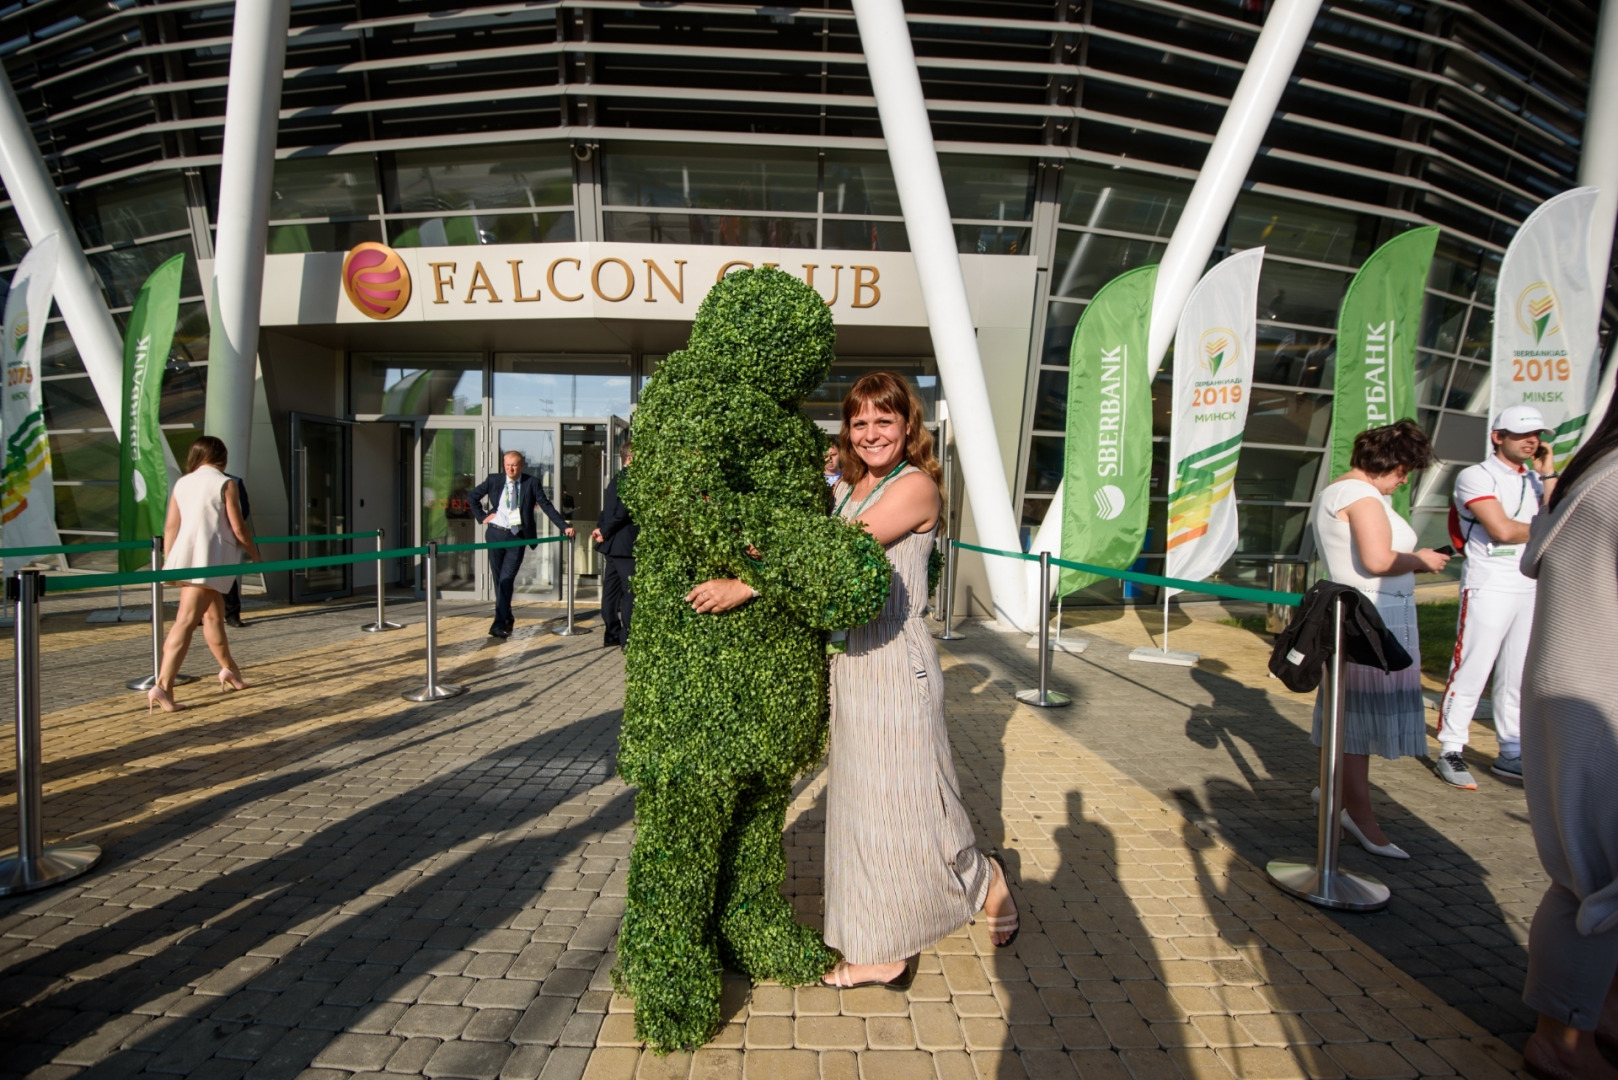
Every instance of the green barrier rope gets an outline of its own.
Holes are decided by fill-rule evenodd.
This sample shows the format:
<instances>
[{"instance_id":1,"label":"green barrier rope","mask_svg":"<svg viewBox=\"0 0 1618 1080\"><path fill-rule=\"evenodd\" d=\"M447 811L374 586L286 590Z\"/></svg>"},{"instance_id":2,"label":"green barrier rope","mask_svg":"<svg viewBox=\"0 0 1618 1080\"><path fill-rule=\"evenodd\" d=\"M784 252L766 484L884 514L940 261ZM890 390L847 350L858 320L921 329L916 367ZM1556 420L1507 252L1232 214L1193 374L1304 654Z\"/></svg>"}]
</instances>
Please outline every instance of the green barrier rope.
<instances>
[{"instance_id":1,"label":"green barrier rope","mask_svg":"<svg viewBox=\"0 0 1618 1080\"><path fill-rule=\"evenodd\" d=\"M1052 557L1050 561L1052 565L1146 585L1165 586L1235 599L1294 606L1300 606L1304 594L1283 592L1166 577L1139 572L1101 567ZM956 547L985 554L1038 562L1040 557L1027 553L998 550L958 541L951 541Z\"/></svg>"},{"instance_id":2,"label":"green barrier rope","mask_svg":"<svg viewBox=\"0 0 1618 1080\"><path fill-rule=\"evenodd\" d=\"M120 586L192 580L198 577L231 577L253 573L270 573L427 555L426 545L382 551L219 566L179 568L169 570L45 577L45 592L54 593ZM558 536L534 540L521 539L515 540L438 546L439 553L466 552L558 542L566 538Z\"/></svg>"},{"instance_id":3,"label":"green barrier rope","mask_svg":"<svg viewBox=\"0 0 1618 1080\"><path fill-rule=\"evenodd\" d=\"M52 546L11 548L0 548L0 555L7 557L62 555L131 550L150 550L150 540L146 541L106 542Z\"/></svg>"},{"instance_id":4,"label":"green barrier rope","mask_svg":"<svg viewBox=\"0 0 1618 1080\"><path fill-rule=\"evenodd\" d=\"M365 532L255 537L255 542L261 544L276 544L306 542L317 542L368 539L374 540L377 536L376 530Z\"/></svg>"}]
</instances>

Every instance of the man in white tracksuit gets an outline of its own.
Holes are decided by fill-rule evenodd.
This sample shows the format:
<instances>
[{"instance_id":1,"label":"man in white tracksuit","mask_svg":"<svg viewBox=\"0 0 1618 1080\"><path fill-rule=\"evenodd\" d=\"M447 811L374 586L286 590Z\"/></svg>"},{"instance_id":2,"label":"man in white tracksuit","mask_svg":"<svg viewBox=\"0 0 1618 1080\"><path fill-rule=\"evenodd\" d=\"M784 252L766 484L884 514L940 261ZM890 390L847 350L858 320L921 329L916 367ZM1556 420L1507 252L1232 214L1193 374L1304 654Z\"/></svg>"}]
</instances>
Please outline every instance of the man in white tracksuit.
<instances>
[{"instance_id":1,"label":"man in white tracksuit","mask_svg":"<svg viewBox=\"0 0 1618 1080\"><path fill-rule=\"evenodd\" d=\"M1495 452L1482 463L1464 468L1456 478L1450 522L1453 541L1464 552L1456 646L1440 712L1438 776L1455 787L1477 788L1460 753L1468 741L1470 724L1492 669L1494 677L1492 696L1494 723L1500 751L1491 769L1497 776L1522 780L1519 703L1523 668L1534 610L1535 582L1520 572L1519 557L1529 537L1529 523L1539 512L1557 482L1548 446L1541 441L1546 431L1543 415L1532 406L1508 406L1494 421L1491 437Z\"/></svg>"}]
</instances>

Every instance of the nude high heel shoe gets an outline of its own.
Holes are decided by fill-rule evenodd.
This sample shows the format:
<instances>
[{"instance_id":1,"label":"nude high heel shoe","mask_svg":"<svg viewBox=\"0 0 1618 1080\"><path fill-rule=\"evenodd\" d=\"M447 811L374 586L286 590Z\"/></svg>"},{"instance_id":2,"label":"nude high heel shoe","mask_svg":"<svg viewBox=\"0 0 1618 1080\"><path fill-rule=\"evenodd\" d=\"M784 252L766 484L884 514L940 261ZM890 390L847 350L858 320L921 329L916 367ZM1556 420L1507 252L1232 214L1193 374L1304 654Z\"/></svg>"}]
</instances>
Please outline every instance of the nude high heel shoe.
<instances>
[{"instance_id":1,"label":"nude high heel shoe","mask_svg":"<svg viewBox=\"0 0 1618 1080\"><path fill-rule=\"evenodd\" d=\"M234 671L227 668L221 668L218 677L222 691L227 692L248 689L249 685L243 679L239 671Z\"/></svg>"},{"instance_id":2,"label":"nude high heel shoe","mask_svg":"<svg viewBox=\"0 0 1618 1080\"><path fill-rule=\"evenodd\" d=\"M148 702L148 709L149 715L154 706L160 706L164 712L174 712L183 710L185 706L176 703L170 694L158 686L153 686L148 692L147 696Z\"/></svg>"}]
</instances>

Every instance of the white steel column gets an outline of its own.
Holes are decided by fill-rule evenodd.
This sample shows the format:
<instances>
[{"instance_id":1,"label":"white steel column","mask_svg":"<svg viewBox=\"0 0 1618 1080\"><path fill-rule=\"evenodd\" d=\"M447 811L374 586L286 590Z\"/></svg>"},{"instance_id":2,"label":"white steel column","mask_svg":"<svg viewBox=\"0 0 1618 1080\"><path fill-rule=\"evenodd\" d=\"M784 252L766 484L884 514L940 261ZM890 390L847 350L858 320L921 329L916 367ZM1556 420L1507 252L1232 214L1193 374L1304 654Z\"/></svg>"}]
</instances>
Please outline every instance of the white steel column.
<instances>
[{"instance_id":1,"label":"white steel column","mask_svg":"<svg viewBox=\"0 0 1618 1080\"><path fill-rule=\"evenodd\" d=\"M290 6L290 0L237 0L234 17L212 288L210 292L211 329L204 430L226 442L233 472L244 474L248 470L269 200L273 180L274 156Z\"/></svg>"},{"instance_id":2,"label":"white steel column","mask_svg":"<svg viewBox=\"0 0 1618 1080\"><path fill-rule=\"evenodd\" d=\"M122 439L122 340L102 295L100 281L87 260L8 77L0 71L0 173L31 246L53 232L59 235L58 266L54 297L112 429Z\"/></svg>"},{"instance_id":3,"label":"white steel column","mask_svg":"<svg viewBox=\"0 0 1618 1080\"><path fill-rule=\"evenodd\" d=\"M1148 380L1156 377L1192 289L1201 278L1311 30L1322 0L1275 0L1160 263L1154 291L1148 347ZM1059 552L1063 510L1063 489L1058 487L1031 550Z\"/></svg>"},{"instance_id":4,"label":"white steel column","mask_svg":"<svg viewBox=\"0 0 1618 1080\"><path fill-rule=\"evenodd\" d=\"M1611 265L1615 229L1618 229L1618 0L1603 0L1597 29L1578 177L1579 186L1595 186L1598 193L1593 214L1590 250L1592 281L1596 283L1599 296L1604 295ZM1613 397L1615 380L1618 376L1618 341L1610 350L1583 439L1589 440Z\"/></svg>"},{"instance_id":5,"label":"white steel column","mask_svg":"<svg viewBox=\"0 0 1618 1080\"><path fill-rule=\"evenodd\" d=\"M902 0L852 0L928 318L929 328L980 544L993 548L1020 552L1021 548L953 228ZM1035 618L1028 610L1022 563L1010 559L984 558L996 618L1018 628L1031 629Z\"/></svg>"}]
</instances>

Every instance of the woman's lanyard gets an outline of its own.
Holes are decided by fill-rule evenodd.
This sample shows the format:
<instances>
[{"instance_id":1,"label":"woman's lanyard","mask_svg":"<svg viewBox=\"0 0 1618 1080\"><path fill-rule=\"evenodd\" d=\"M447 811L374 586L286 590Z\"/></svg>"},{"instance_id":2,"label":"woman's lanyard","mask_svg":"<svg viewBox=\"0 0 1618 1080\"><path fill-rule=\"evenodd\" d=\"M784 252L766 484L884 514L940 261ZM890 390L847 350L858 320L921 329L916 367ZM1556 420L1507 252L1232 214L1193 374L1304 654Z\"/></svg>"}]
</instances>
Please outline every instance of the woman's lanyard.
<instances>
[{"instance_id":1,"label":"woman's lanyard","mask_svg":"<svg viewBox=\"0 0 1618 1080\"><path fill-rule=\"evenodd\" d=\"M885 485L889 481L903 472L908 465L908 461L902 462L878 483L860 504L856 506L852 514L856 516L868 507ZM843 508L852 496L853 486L852 484L837 507L834 516L841 516Z\"/></svg>"}]
</instances>

